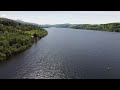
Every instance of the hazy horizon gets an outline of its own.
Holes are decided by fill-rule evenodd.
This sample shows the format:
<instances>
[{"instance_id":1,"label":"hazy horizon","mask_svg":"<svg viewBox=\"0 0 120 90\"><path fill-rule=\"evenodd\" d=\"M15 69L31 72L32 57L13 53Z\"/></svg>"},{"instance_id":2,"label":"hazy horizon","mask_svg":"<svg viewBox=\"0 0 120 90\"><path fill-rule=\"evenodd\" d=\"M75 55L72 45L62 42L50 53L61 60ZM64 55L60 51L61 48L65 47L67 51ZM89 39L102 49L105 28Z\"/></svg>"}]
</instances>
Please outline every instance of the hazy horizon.
<instances>
[{"instance_id":1,"label":"hazy horizon","mask_svg":"<svg viewBox=\"0 0 120 90\"><path fill-rule=\"evenodd\" d=\"M18 20L22 20L22 21L34 23L42 25L49 24L51 25L56 24L69 24L67 23L72 24L103 24L116 22L120 22L120 11L0 11L0 17L9 18L9 19Z\"/></svg>"}]
</instances>

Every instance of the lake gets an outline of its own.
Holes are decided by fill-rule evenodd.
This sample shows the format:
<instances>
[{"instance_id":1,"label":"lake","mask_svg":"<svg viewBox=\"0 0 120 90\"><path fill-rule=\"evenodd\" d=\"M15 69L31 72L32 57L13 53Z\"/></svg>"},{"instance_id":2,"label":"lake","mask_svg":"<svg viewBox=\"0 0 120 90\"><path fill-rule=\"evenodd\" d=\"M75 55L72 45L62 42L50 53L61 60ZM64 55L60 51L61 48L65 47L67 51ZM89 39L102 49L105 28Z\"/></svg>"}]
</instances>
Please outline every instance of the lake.
<instances>
[{"instance_id":1,"label":"lake","mask_svg":"<svg viewBox=\"0 0 120 90\"><path fill-rule=\"evenodd\" d=\"M76 29L62 28L57 28L51 27L53 28L46 28L47 32L48 30L48 35L32 45L32 47L31 47L25 51L13 57L9 58L9 60L4 62L5 63L0 63L0 79L120 79L120 33L116 32L112 32L100 31ZM110 68L109 70L107 69Z\"/></svg>"}]
</instances>

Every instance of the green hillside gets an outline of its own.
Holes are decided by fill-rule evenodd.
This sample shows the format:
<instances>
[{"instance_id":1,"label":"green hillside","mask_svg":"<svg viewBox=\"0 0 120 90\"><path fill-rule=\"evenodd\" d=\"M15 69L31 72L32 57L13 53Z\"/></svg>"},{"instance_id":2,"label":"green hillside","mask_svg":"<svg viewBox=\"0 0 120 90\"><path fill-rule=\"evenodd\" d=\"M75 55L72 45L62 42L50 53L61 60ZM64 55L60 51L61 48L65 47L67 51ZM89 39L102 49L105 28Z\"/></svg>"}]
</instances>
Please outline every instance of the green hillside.
<instances>
[{"instance_id":1,"label":"green hillside","mask_svg":"<svg viewBox=\"0 0 120 90\"><path fill-rule=\"evenodd\" d=\"M96 30L101 30L115 32L120 32L120 23L110 23L106 24L94 25L86 24L73 26L69 26L69 28L82 29Z\"/></svg>"},{"instance_id":2,"label":"green hillside","mask_svg":"<svg viewBox=\"0 0 120 90\"><path fill-rule=\"evenodd\" d=\"M4 18L0 18L0 61L4 61L5 60L10 56L25 50L26 49L32 45L32 43L35 43L33 42L47 35L47 31L42 28L42 27L34 25L29 24L25 24L17 22L13 20Z\"/></svg>"}]
</instances>

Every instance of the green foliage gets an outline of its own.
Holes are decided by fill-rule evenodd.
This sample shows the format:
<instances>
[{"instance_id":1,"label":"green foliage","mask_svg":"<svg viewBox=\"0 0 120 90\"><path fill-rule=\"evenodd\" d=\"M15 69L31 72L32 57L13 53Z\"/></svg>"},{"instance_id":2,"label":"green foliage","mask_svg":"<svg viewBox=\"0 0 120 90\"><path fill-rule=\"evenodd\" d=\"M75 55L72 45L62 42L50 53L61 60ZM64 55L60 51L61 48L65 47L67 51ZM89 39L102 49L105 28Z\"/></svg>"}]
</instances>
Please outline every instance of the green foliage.
<instances>
[{"instance_id":1,"label":"green foliage","mask_svg":"<svg viewBox=\"0 0 120 90\"><path fill-rule=\"evenodd\" d=\"M0 60L2 61L6 59L6 55L5 54L0 52Z\"/></svg>"},{"instance_id":2,"label":"green foliage","mask_svg":"<svg viewBox=\"0 0 120 90\"><path fill-rule=\"evenodd\" d=\"M96 30L100 30L109 31L114 32L112 31L116 32L120 32L120 23L110 23L106 24L94 25L86 24L73 26L69 27L69 28L82 29Z\"/></svg>"},{"instance_id":3,"label":"green foliage","mask_svg":"<svg viewBox=\"0 0 120 90\"><path fill-rule=\"evenodd\" d=\"M25 24L17 22L16 21L4 18L0 18L0 61L4 61L6 59L10 56L14 54L18 53L25 50L26 49L31 46L34 41L34 39L37 38L39 39L40 38L46 35L47 35L47 31L42 28L42 27L34 25L29 24ZM34 37L32 38L31 36L34 36L36 33L36 37L34 38Z\"/></svg>"}]
</instances>

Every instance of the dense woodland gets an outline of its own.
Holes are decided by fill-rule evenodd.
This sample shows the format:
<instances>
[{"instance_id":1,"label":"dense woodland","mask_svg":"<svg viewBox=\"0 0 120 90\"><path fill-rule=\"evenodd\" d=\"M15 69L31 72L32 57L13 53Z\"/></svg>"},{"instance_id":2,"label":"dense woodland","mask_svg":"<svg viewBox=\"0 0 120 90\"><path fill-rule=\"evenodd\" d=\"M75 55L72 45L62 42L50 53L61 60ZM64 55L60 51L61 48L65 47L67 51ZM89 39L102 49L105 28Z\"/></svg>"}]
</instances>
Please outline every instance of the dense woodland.
<instances>
[{"instance_id":1,"label":"dense woodland","mask_svg":"<svg viewBox=\"0 0 120 90\"><path fill-rule=\"evenodd\" d=\"M10 56L25 50L26 49L31 46L33 42L45 36L46 34L47 36L47 31L45 30L41 27L36 25L26 24L21 23L16 21L4 18L0 18L0 61L4 61L5 60Z\"/></svg>"},{"instance_id":2,"label":"dense woodland","mask_svg":"<svg viewBox=\"0 0 120 90\"><path fill-rule=\"evenodd\" d=\"M110 23L106 24L94 25L86 24L73 26L69 26L68 28L82 29L96 30L101 30L115 32L120 32L120 23Z\"/></svg>"}]
</instances>

